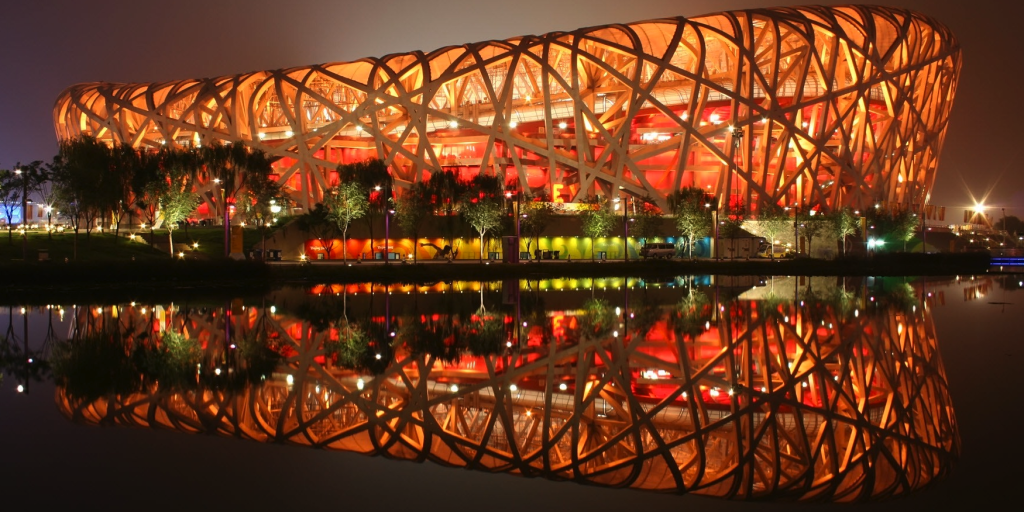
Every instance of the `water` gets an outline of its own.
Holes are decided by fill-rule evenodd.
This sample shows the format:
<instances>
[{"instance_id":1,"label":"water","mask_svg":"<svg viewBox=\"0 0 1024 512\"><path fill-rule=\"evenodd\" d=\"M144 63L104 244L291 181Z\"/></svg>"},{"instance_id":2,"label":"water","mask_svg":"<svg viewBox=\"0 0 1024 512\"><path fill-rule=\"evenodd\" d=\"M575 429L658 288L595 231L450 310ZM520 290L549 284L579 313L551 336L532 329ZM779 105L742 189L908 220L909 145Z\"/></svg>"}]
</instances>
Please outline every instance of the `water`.
<instances>
[{"instance_id":1,"label":"water","mask_svg":"<svg viewBox=\"0 0 1024 512\"><path fill-rule=\"evenodd\" d=\"M0 308L7 345L4 381L0 386L0 450L6 461L0 481L12 503L22 506L104 504L110 508L325 505L417 506L432 509L519 509L525 506L686 506L748 510L758 506L741 501L856 501L873 508L983 503L1009 497L1011 475L997 469L1023 454L1012 434L1022 415L1002 401L1012 389L1020 336L1014 324L1024 293L1016 276L921 279L689 277L657 282L623 279L462 282L402 286L354 285L286 289L258 298L196 300L185 303L107 303ZM686 497L621 489L688 491ZM420 466L390 459L429 461Z\"/></svg>"}]
</instances>

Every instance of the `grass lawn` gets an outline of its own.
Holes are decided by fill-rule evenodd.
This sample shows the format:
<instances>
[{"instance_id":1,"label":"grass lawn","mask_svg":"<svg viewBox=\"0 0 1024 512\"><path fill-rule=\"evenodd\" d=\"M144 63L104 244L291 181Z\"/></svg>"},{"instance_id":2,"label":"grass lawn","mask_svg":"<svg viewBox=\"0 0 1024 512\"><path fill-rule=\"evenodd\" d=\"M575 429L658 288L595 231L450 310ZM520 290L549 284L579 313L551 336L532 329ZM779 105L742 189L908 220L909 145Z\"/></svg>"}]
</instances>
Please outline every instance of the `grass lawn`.
<instances>
[{"instance_id":1,"label":"grass lawn","mask_svg":"<svg viewBox=\"0 0 1024 512\"><path fill-rule=\"evenodd\" d=\"M111 233L92 233L87 237L84 232L79 232L77 244L77 261L83 262L96 261L155 261L169 259L170 255L166 252L167 230L156 230L153 234L157 243L163 245L164 250L157 250L148 244L149 232L140 232L133 242L124 232L119 239ZM223 227L191 227L186 234L184 229L174 230L175 245L181 243L191 245L198 242L198 248L186 254L187 259L211 260L224 258ZM27 235L27 261L38 261L39 250L47 250L51 261L75 261L75 234L69 231L49 235L44 231L30 231ZM23 259L23 238L14 231L9 240L6 231L0 233L0 263ZM262 239L258 230L244 230L243 247L250 247Z\"/></svg>"}]
</instances>

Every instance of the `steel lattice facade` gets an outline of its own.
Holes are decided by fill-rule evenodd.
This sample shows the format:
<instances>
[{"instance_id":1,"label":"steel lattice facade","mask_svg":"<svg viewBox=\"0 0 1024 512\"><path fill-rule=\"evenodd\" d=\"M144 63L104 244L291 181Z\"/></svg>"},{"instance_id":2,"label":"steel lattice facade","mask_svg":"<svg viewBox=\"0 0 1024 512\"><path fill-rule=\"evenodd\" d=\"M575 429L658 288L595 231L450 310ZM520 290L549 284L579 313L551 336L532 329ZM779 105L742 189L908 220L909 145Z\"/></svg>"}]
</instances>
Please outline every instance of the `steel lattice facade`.
<instances>
[{"instance_id":1,"label":"steel lattice facade","mask_svg":"<svg viewBox=\"0 0 1024 512\"><path fill-rule=\"evenodd\" d=\"M87 134L112 142L127 142L137 147L245 141L279 158L276 171L306 208L337 180L336 165L371 158L385 159L400 189L445 168L467 177L480 173L501 173L531 194L568 202L596 194L617 194L619 190L666 205L666 196L685 186L697 186L717 196L721 206L754 208L768 203L826 210L841 206L860 208L876 203L914 205L926 202L933 184L961 65L960 47L949 30L929 17L910 11L883 7L851 6L760 9L596 27L358 60L213 78L146 84L89 83L72 86L60 95L54 111L55 128L61 140Z\"/></svg>"}]
</instances>

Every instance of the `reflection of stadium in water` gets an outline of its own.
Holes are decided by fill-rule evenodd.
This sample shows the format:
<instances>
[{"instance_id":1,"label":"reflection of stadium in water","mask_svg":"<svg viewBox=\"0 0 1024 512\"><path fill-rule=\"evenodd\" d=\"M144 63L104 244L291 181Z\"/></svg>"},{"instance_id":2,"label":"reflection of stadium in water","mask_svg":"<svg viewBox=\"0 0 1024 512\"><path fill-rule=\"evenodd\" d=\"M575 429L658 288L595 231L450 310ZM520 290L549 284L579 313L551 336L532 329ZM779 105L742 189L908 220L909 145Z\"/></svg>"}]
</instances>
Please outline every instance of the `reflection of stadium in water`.
<instances>
[{"instance_id":1,"label":"reflection of stadium in water","mask_svg":"<svg viewBox=\"0 0 1024 512\"><path fill-rule=\"evenodd\" d=\"M768 292L756 301L722 287L622 287L623 281L585 282L552 293L554 283L458 283L428 287L315 287L314 296L280 296L257 307L234 303L229 309L191 310L149 306L81 309L80 334L116 324L138 339L140 333L183 332L205 347L203 378L183 392L151 381L140 390L90 401L74 398L67 387L57 390L60 409L74 421L173 429L311 446L605 486L695 493L734 499L769 498L845 501L885 498L922 488L949 471L959 452L959 439L927 301L924 293L901 284L893 294L850 293L834 285L817 294L804 285L795 301ZM262 335L286 359L267 379L237 392L220 391L209 369L235 371L235 345ZM345 340L363 340L361 371L340 366Z\"/></svg>"}]
</instances>

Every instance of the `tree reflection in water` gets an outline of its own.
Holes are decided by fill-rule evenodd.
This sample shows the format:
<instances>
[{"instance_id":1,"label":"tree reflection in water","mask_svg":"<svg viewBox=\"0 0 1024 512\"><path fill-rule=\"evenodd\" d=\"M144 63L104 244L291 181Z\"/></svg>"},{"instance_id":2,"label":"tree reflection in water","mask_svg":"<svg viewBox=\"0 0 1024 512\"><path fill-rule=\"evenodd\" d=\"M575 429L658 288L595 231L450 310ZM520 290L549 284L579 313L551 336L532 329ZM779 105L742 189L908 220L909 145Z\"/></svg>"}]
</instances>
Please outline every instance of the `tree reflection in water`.
<instances>
[{"instance_id":1,"label":"tree reflection in water","mask_svg":"<svg viewBox=\"0 0 1024 512\"><path fill-rule=\"evenodd\" d=\"M112 321L113 308L83 309L82 333L55 353L59 405L66 416L84 423L176 428L188 432L213 432L265 442L281 442L606 486L694 493L737 499L765 498L846 501L886 498L922 488L949 472L959 453L959 439L929 309L917 300L923 292L903 284L881 291L827 282L796 290L791 298L772 292L752 299L750 290L736 288L647 286L632 280L615 293L555 292L541 283L451 283L436 286L397 286L364 294L370 286L319 287L298 302L321 308L344 293L342 308L311 316L308 306L295 307L296 314L261 305L183 312L151 305L149 317L129 307L117 308L120 338L97 326ZM232 356L227 331L233 344L250 342L281 357L281 364L243 388L222 386L208 368L262 368L268 359ZM194 360L191 349L171 358L181 336L201 347L198 376L168 387L159 372L131 361L136 351L164 347L166 371L185 373ZM105 368L89 386L75 384L87 368Z\"/></svg>"}]
</instances>

